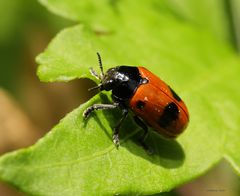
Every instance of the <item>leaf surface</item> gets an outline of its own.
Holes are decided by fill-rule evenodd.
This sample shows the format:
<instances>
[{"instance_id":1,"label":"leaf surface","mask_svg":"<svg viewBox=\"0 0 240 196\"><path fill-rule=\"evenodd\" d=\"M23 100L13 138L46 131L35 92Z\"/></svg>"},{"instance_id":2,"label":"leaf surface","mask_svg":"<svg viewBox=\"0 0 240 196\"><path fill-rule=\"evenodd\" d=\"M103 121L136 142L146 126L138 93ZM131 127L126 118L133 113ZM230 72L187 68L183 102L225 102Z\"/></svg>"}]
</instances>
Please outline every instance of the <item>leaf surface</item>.
<instances>
[{"instance_id":1,"label":"leaf surface","mask_svg":"<svg viewBox=\"0 0 240 196\"><path fill-rule=\"evenodd\" d=\"M112 130L118 121L121 114L119 110L107 111L98 111L92 115L88 121L83 121L82 114L85 108L95 103L108 103L112 101L107 94L103 93L96 96L69 114L42 139L32 147L8 154L0 158L0 178L14 185L27 193L37 195L93 195L97 193L103 195L124 194L128 195L133 194L147 195L170 190L201 175L225 156L239 172L240 157L237 151L239 144L238 139L240 114L238 110L240 103L239 79L240 67L240 62L229 46L215 38L207 31L202 30L195 26L180 20L168 12L163 12L164 6L156 1L118 1L114 8L106 1L90 1L87 5L86 1L42 0L47 7L62 15L82 21L82 24L63 30L53 40L48 47L37 59L39 64L38 75L42 81L68 81L76 78L91 77L88 71L89 67L93 67L98 71L97 50L101 54L105 70L116 65L140 65L146 67L164 80L181 96L188 106L190 114L190 123L186 131L176 140L164 140L152 131L146 143L154 149L154 155L149 155L138 145L137 140L141 134L140 130L130 117L125 121L120 133L121 143L119 150L115 148L111 140ZM87 6L91 7L93 15L89 16ZM103 12L105 17L98 18Z\"/></svg>"}]
</instances>

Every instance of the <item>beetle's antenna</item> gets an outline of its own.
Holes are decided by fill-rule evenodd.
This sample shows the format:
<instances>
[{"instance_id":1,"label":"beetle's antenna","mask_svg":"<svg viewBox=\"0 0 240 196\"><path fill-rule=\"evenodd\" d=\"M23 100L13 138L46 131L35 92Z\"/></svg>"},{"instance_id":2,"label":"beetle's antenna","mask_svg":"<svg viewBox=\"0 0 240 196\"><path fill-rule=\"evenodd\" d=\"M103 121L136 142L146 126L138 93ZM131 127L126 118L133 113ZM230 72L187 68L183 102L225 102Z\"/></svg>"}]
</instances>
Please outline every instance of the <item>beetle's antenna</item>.
<instances>
[{"instance_id":1,"label":"beetle's antenna","mask_svg":"<svg viewBox=\"0 0 240 196\"><path fill-rule=\"evenodd\" d=\"M98 59L101 72L101 76L103 77L104 75L102 63L101 57L99 53L97 52Z\"/></svg>"}]
</instances>

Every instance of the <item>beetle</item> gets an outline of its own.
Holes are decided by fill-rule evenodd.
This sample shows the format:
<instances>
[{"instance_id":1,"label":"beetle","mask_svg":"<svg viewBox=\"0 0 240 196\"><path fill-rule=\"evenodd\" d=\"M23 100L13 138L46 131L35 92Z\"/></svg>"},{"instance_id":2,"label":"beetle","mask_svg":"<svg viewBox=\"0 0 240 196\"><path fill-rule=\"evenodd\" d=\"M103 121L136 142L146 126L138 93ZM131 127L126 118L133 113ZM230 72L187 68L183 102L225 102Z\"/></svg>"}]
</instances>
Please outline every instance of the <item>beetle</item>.
<instances>
[{"instance_id":1,"label":"beetle","mask_svg":"<svg viewBox=\"0 0 240 196\"><path fill-rule=\"evenodd\" d=\"M165 137L170 138L176 138L181 133L182 133L187 126L189 121L189 115L188 110L185 104L182 100L169 85L168 85L158 77L144 67L135 67L122 65L108 69L106 73L104 73L100 54L97 53L101 73L99 75L94 69L90 68L90 73L101 82L97 85L89 90L98 89L101 91L111 91L113 103L107 104L95 104L87 108L83 113L83 117L86 119L95 110L101 110L119 108L122 112L122 116L113 130L113 134L112 139L117 148L120 145L119 140L119 130L124 120L127 116L130 109L133 113L135 122L144 130L144 133L140 139L140 142L144 148L147 148L144 142L148 134L148 126L152 127L156 132Z\"/></svg>"}]
</instances>

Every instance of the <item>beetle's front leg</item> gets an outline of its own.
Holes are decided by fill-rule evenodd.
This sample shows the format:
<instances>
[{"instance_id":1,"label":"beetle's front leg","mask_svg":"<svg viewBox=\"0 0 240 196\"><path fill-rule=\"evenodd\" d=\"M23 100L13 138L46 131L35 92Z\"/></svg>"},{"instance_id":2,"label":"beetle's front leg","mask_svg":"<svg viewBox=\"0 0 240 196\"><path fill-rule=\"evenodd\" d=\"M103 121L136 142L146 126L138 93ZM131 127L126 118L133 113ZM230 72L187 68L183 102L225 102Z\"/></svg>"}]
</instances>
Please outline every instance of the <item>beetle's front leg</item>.
<instances>
[{"instance_id":1,"label":"beetle's front leg","mask_svg":"<svg viewBox=\"0 0 240 196\"><path fill-rule=\"evenodd\" d=\"M95 110L100 110L113 109L119 107L119 104L118 103L115 103L111 104L95 104L87 108L83 113L84 120L85 119L87 119L91 113Z\"/></svg>"}]
</instances>

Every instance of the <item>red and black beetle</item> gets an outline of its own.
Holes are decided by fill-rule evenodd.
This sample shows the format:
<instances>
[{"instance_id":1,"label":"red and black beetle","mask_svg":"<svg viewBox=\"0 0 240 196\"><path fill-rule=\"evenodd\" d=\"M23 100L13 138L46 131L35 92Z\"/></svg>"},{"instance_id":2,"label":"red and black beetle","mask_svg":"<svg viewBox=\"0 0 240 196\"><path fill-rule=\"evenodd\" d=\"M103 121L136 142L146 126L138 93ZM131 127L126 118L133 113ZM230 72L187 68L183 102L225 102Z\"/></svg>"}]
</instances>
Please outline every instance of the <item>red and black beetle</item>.
<instances>
[{"instance_id":1,"label":"red and black beetle","mask_svg":"<svg viewBox=\"0 0 240 196\"><path fill-rule=\"evenodd\" d=\"M121 108L122 112L122 116L115 128L113 132L113 142L118 148L119 144L119 130L122 123L129 113L129 109L135 114L134 119L137 124L144 130L144 134L140 141L145 148L144 141L147 135L148 131L147 125L153 128L158 133L169 138L174 138L184 131L189 121L189 114L186 105L176 93L163 81L147 69L143 67L123 66L119 66L108 69L106 73L103 72L102 62L99 53L97 53L101 72L99 76L93 69L90 69L91 74L100 80L100 84L92 89L112 91L112 97L113 103L109 104L94 104L86 109L83 114L84 118L87 118L93 110Z\"/></svg>"}]
</instances>

